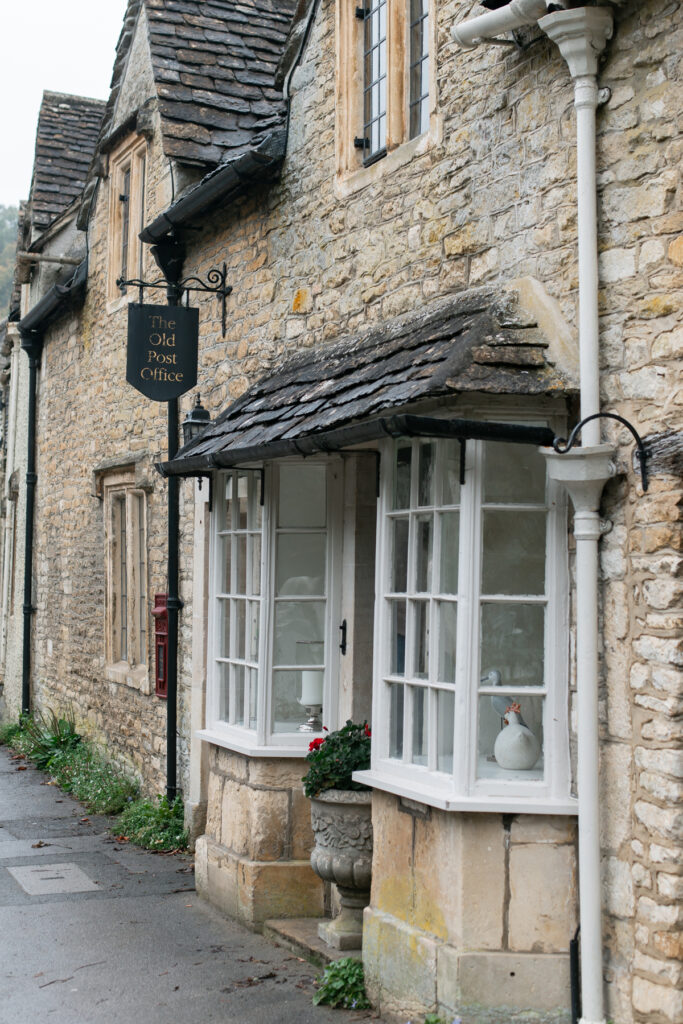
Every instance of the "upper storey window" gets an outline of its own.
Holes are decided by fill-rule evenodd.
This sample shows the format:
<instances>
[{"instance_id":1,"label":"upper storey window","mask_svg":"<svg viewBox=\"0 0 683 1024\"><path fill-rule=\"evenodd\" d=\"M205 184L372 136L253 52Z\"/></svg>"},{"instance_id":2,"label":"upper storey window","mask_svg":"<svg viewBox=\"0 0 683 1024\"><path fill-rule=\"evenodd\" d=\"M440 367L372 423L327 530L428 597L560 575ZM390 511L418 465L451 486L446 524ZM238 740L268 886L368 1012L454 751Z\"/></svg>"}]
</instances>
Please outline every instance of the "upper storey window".
<instances>
[{"instance_id":1,"label":"upper storey window","mask_svg":"<svg viewBox=\"0 0 683 1024\"><path fill-rule=\"evenodd\" d=\"M116 280L142 276L142 247L138 235L144 225L145 213L145 195L147 168L147 142L136 136L127 139L111 154L109 168L110 192L108 261L109 265L109 299L116 299L121 293Z\"/></svg>"},{"instance_id":2,"label":"upper storey window","mask_svg":"<svg viewBox=\"0 0 683 1024\"><path fill-rule=\"evenodd\" d=\"M346 177L373 164L411 141L427 135L432 127L435 113L433 11L434 0L364 0L363 4L344 3L338 5L337 28L337 100L338 118L337 157L339 175Z\"/></svg>"}]
</instances>

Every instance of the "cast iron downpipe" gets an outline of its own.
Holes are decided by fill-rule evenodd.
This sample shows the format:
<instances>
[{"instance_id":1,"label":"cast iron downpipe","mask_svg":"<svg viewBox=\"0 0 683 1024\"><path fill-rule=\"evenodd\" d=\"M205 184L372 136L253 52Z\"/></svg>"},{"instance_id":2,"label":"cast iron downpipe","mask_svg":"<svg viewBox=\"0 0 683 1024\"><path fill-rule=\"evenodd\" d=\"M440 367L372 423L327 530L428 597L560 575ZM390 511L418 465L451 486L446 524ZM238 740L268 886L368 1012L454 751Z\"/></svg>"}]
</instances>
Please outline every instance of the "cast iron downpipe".
<instances>
[{"instance_id":1,"label":"cast iron downpipe","mask_svg":"<svg viewBox=\"0 0 683 1024\"><path fill-rule=\"evenodd\" d=\"M179 616L182 605L179 594L179 479L169 476L167 498L167 585L168 641L167 672L167 766L166 795L170 804L177 796L177 683ZM168 306L177 305L180 299L179 281L181 276L184 256L184 246L172 239L152 247L151 251L166 280ZM167 443L169 460L174 458L178 450L179 425L178 398L168 401Z\"/></svg>"},{"instance_id":2,"label":"cast iron downpipe","mask_svg":"<svg viewBox=\"0 0 683 1024\"><path fill-rule=\"evenodd\" d=\"M35 610L32 603L33 556L35 492L37 482L35 453L36 449L37 374L43 345L43 337L42 332L32 330L22 334L22 349L27 353L29 361L29 383L27 437L25 532L23 623L22 686L22 714L29 714L31 710L31 619Z\"/></svg>"}]
</instances>

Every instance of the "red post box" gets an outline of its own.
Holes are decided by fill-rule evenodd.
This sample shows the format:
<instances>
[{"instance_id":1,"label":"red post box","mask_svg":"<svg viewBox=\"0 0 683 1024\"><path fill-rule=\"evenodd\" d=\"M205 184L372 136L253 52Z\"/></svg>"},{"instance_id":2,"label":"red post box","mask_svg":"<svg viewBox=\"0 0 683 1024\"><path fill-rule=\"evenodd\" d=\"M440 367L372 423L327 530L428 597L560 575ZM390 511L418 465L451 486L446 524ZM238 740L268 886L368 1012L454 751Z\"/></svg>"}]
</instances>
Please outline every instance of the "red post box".
<instances>
[{"instance_id":1,"label":"red post box","mask_svg":"<svg viewBox=\"0 0 683 1024\"><path fill-rule=\"evenodd\" d=\"M168 628L167 593L155 594L155 603L151 613L155 619L155 694L163 699L167 697L168 678L167 673L168 651Z\"/></svg>"}]
</instances>

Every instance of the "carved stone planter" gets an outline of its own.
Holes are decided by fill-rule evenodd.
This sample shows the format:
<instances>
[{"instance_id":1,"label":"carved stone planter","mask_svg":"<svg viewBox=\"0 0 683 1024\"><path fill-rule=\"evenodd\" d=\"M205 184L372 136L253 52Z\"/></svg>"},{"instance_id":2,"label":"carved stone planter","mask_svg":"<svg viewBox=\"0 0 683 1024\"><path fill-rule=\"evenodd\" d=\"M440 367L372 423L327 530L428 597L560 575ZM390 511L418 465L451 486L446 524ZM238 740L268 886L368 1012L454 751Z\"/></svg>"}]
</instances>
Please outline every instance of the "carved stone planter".
<instances>
[{"instance_id":1,"label":"carved stone planter","mask_svg":"<svg viewBox=\"0 0 683 1024\"><path fill-rule=\"evenodd\" d=\"M322 922L319 926L319 936L329 945L342 950L361 948L363 910L370 898L373 841L371 811L372 794L368 791L326 790L311 800L311 819L316 844L311 854L311 867L322 879L336 884L340 893L341 912L334 920Z\"/></svg>"}]
</instances>

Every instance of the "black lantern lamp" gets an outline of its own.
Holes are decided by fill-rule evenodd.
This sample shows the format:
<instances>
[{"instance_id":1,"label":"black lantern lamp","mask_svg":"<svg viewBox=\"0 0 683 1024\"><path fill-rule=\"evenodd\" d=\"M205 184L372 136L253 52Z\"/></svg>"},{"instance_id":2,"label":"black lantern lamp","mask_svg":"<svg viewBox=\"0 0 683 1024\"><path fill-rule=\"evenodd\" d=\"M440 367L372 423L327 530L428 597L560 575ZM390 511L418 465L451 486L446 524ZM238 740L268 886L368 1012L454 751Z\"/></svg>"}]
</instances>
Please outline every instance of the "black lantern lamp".
<instances>
[{"instance_id":1,"label":"black lantern lamp","mask_svg":"<svg viewBox=\"0 0 683 1024\"><path fill-rule=\"evenodd\" d=\"M195 403L182 423L184 445L188 444L200 434L207 427L211 420L209 412L201 405L199 392L197 393Z\"/></svg>"}]
</instances>

